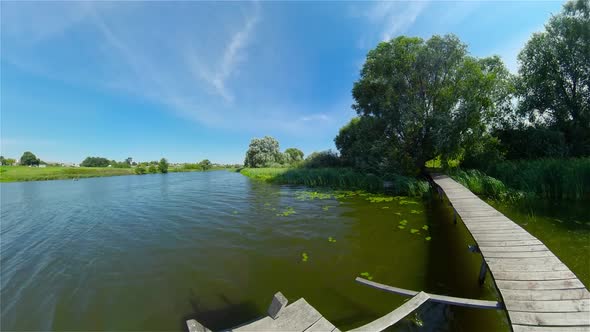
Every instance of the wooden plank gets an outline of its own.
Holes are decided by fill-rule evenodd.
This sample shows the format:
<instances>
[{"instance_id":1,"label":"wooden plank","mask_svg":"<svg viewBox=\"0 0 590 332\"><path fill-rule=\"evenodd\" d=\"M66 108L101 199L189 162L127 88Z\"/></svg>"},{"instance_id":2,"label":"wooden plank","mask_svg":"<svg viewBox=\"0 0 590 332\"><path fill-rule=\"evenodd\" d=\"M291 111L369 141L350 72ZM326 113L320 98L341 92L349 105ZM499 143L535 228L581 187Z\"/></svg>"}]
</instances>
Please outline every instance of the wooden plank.
<instances>
[{"instance_id":1,"label":"wooden plank","mask_svg":"<svg viewBox=\"0 0 590 332\"><path fill-rule=\"evenodd\" d=\"M555 256L549 251L544 250L546 251L536 251L514 252L501 252L495 251L483 252L486 258L528 258L551 257Z\"/></svg>"},{"instance_id":2,"label":"wooden plank","mask_svg":"<svg viewBox=\"0 0 590 332\"><path fill-rule=\"evenodd\" d=\"M504 235L482 234L483 235L474 234L473 236L476 240L485 242L494 241L521 241L534 240L535 238L529 234L524 234Z\"/></svg>"},{"instance_id":3,"label":"wooden plank","mask_svg":"<svg viewBox=\"0 0 590 332\"><path fill-rule=\"evenodd\" d=\"M588 312L571 312L549 313L535 313L529 312L509 311L509 315L510 319L513 324L534 325L564 326L571 326L590 325L590 316Z\"/></svg>"},{"instance_id":4,"label":"wooden plank","mask_svg":"<svg viewBox=\"0 0 590 332\"><path fill-rule=\"evenodd\" d=\"M569 327L549 326L537 326L525 325L513 324L512 326L514 332L590 332L590 327L579 326L577 327L567 326Z\"/></svg>"},{"instance_id":5,"label":"wooden plank","mask_svg":"<svg viewBox=\"0 0 590 332\"><path fill-rule=\"evenodd\" d=\"M580 299L576 300L561 300L539 301L528 301L506 300L505 305L508 310L514 311L537 312L576 312L583 311L587 312L590 311L590 299ZM588 313L589 317L590 313Z\"/></svg>"},{"instance_id":6,"label":"wooden plank","mask_svg":"<svg viewBox=\"0 0 590 332\"><path fill-rule=\"evenodd\" d=\"M234 331L304 331L322 318L321 314L305 301L306 300L302 298L287 306L281 311L280 315L277 319L273 319L270 317L266 317L246 325L234 329Z\"/></svg>"},{"instance_id":7,"label":"wooden plank","mask_svg":"<svg viewBox=\"0 0 590 332\"><path fill-rule=\"evenodd\" d=\"M530 240L508 241L499 240L491 241L478 241L479 246L482 247L495 247L516 246L521 246L538 245L543 244L542 242L537 239L533 239L535 240Z\"/></svg>"},{"instance_id":8,"label":"wooden plank","mask_svg":"<svg viewBox=\"0 0 590 332\"><path fill-rule=\"evenodd\" d=\"M491 252L521 252L544 251L549 251L549 249L544 245L529 245L527 246L512 246L490 247L485 247L479 246L480 251L488 253Z\"/></svg>"},{"instance_id":9,"label":"wooden plank","mask_svg":"<svg viewBox=\"0 0 590 332\"><path fill-rule=\"evenodd\" d=\"M514 271L508 272L493 270L493 276L495 280L528 280L532 281L541 280L552 280L567 279L576 278L574 273L566 269L567 270L560 271L532 272L528 271L522 272Z\"/></svg>"},{"instance_id":10,"label":"wooden plank","mask_svg":"<svg viewBox=\"0 0 590 332\"><path fill-rule=\"evenodd\" d=\"M211 330L210 330L197 321L193 319L186 321L187 327L189 332L211 332Z\"/></svg>"},{"instance_id":11,"label":"wooden plank","mask_svg":"<svg viewBox=\"0 0 590 332\"><path fill-rule=\"evenodd\" d=\"M423 292L420 292L402 305L386 315L358 328L351 330L351 332L370 331L370 332L377 331L382 331L396 323L418 308L427 301L429 300L429 295Z\"/></svg>"},{"instance_id":12,"label":"wooden plank","mask_svg":"<svg viewBox=\"0 0 590 332\"><path fill-rule=\"evenodd\" d=\"M493 275L497 272L504 272L508 273L513 272L542 272L565 271L569 270L565 265L561 264L521 264L517 262L516 264L511 264L507 263L490 261L487 263L491 270Z\"/></svg>"},{"instance_id":13,"label":"wooden plank","mask_svg":"<svg viewBox=\"0 0 590 332\"><path fill-rule=\"evenodd\" d=\"M566 279L564 280L557 280L535 281L506 280L496 280L496 284L499 288L504 289L541 289L548 290L567 289L571 289L584 288L584 285L577 279Z\"/></svg>"},{"instance_id":14,"label":"wooden plank","mask_svg":"<svg viewBox=\"0 0 590 332\"><path fill-rule=\"evenodd\" d=\"M486 262L491 263L513 264L524 265L540 265L553 264L555 265L560 264L564 265L554 256L552 257L526 258L494 258L496 257L485 258Z\"/></svg>"},{"instance_id":15,"label":"wooden plank","mask_svg":"<svg viewBox=\"0 0 590 332\"><path fill-rule=\"evenodd\" d=\"M304 331L309 332L330 332L334 330L335 326L331 323L324 317L321 318L315 323L307 329Z\"/></svg>"},{"instance_id":16,"label":"wooden plank","mask_svg":"<svg viewBox=\"0 0 590 332\"><path fill-rule=\"evenodd\" d=\"M460 298L442 295L431 294L427 293L430 297L430 301L447 304L472 308L491 309L503 309L504 307L502 303L496 301L492 301ZM419 293L416 291L399 288L374 282L363 278L357 277L355 280L360 283L371 287L389 292L406 296L414 296Z\"/></svg>"},{"instance_id":17,"label":"wooden plank","mask_svg":"<svg viewBox=\"0 0 590 332\"><path fill-rule=\"evenodd\" d=\"M553 290L522 290L500 289L502 296L505 301L511 300L530 301L538 301L561 300L567 300L590 299L590 293L584 288L579 289Z\"/></svg>"}]
</instances>

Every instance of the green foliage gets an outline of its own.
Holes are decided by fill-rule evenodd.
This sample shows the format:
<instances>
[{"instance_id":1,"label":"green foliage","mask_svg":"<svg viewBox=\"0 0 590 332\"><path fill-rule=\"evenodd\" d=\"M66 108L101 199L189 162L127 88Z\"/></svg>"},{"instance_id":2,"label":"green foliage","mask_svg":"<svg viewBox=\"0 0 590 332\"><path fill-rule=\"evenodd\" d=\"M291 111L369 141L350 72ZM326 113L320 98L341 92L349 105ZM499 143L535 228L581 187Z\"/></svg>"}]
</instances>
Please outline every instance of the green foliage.
<instances>
[{"instance_id":1,"label":"green foliage","mask_svg":"<svg viewBox=\"0 0 590 332\"><path fill-rule=\"evenodd\" d=\"M85 158L80 165L82 167L106 167L111 164L111 163L112 162L105 158L101 157L92 157L88 156L90 157Z\"/></svg>"},{"instance_id":2,"label":"green foliage","mask_svg":"<svg viewBox=\"0 0 590 332\"><path fill-rule=\"evenodd\" d=\"M253 168L264 167L268 167L274 163L281 163L282 159L282 156L279 150L279 142L275 139L266 135L264 138L260 139L254 138L250 143L249 148L246 153L246 157L244 162L244 166Z\"/></svg>"},{"instance_id":3,"label":"green foliage","mask_svg":"<svg viewBox=\"0 0 590 332\"><path fill-rule=\"evenodd\" d=\"M334 151L328 150L329 151L315 152L311 153L305 160L303 166L307 168L316 168L337 167L341 165L340 160L338 156Z\"/></svg>"},{"instance_id":4,"label":"green foliage","mask_svg":"<svg viewBox=\"0 0 590 332\"><path fill-rule=\"evenodd\" d=\"M303 185L311 187L326 187L340 189L361 189L369 191L384 191L383 179L373 174L364 174L348 168L316 168L312 169L306 168L245 168L239 171L249 177L274 183L283 184ZM386 189L390 194L400 195L421 196L425 194L429 191L429 186L427 182L419 180L415 178L389 175L386 179L390 180L390 185ZM319 192L317 195L323 195Z\"/></svg>"},{"instance_id":5,"label":"green foliage","mask_svg":"<svg viewBox=\"0 0 590 332\"><path fill-rule=\"evenodd\" d=\"M523 128L509 128L497 130L495 133L499 140L499 148L505 152L505 158L509 160L548 158L562 158L568 156L568 149L565 140L564 134L560 131L542 128L525 127ZM468 168L478 168L485 169L486 165L463 165Z\"/></svg>"},{"instance_id":6,"label":"green foliage","mask_svg":"<svg viewBox=\"0 0 590 332\"><path fill-rule=\"evenodd\" d=\"M496 164L489 168L488 174L502 181L509 187L521 191L533 193L541 197L560 199L590 199L590 158L573 158L571 159L545 159L526 161L508 161Z\"/></svg>"},{"instance_id":7,"label":"green foliage","mask_svg":"<svg viewBox=\"0 0 590 332\"><path fill-rule=\"evenodd\" d=\"M545 32L535 33L525 46L518 56L520 77L518 86L521 99L520 107L522 112L535 120L537 114L546 116L542 121L563 132L570 151L570 156L590 156L590 0L575 0L565 4L560 14L552 16L545 26Z\"/></svg>"},{"instance_id":8,"label":"green foliage","mask_svg":"<svg viewBox=\"0 0 590 332\"><path fill-rule=\"evenodd\" d=\"M302 255L302 262L307 262L309 257L307 253L303 252Z\"/></svg>"},{"instance_id":9,"label":"green foliage","mask_svg":"<svg viewBox=\"0 0 590 332\"><path fill-rule=\"evenodd\" d=\"M413 174L424 167L426 161L440 155L444 159L455 157L466 142L475 140L485 133L486 125L492 122L496 113L508 106L511 80L510 75L498 57L479 59L467 56L466 46L454 35L434 36L426 41L419 38L400 37L379 44L376 49L370 51L362 70L360 80L354 84L353 95L355 102L353 106L362 120L355 120L342 130L336 141L345 159L356 167L377 167L383 172L402 172ZM366 138L366 142L355 142Z\"/></svg>"},{"instance_id":10,"label":"green foliage","mask_svg":"<svg viewBox=\"0 0 590 332\"><path fill-rule=\"evenodd\" d=\"M147 170L147 172L153 174L158 172L158 168L154 164L150 164Z\"/></svg>"},{"instance_id":11,"label":"green foliage","mask_svg":"<svg viewBox=\"0 0 590 332\"><path fill-rule=\"evenodd\" d=\"M475 194L488 196L496 198L503 198L509 193L509 189L499 180L485 174L477 170L471 170L465 171L457 169L449 173L452 178L466 187Z\"/></svg>"},{"instance_id":12,"label":"green foliage","mask_svg":"<svg viewBox=\"0 0 590 332\"><path fill-rule=\"evenodd\" d=\"M28 151L24 152L20 159L20 165L28 166L32 166L39 165L41 161L32 152Z\"/></svg>"},{"instance_id":13,"label":"green foliage","mask_svg":"<svg viewBox=\"0 0 590 332\"><path fill-rule=\"evenodd\" d=\"M2 166L0 169L0 182L31 181L49 180L97 177L124 175L128 175L132 174L131 169L95 168L67 167L54 167L50 166L43 168L37 167L15 166Z\"/></svg>"},{"instance_id":14,"label":"green foliage","mask_svg":"<svg viewBox=\"0 0 590 332\"><path fill-rule=\"evenodd\" d=\"M285 150L284 155L284 163L291 164L299 162L303 160L304 154L302 151L296 148L289 148Z\"/></svg>"},{"instance_id":15,"label":"green foliage","mask_svg":"<svg viewBox=\"0 0 590 332\"><path fill-rule=\"evenodd\" d=\"M146 174L147 172L146 168L144 166L140 165L138 166L136 166L134 170L135 174L142 175L142 174Z\"/></svg>"},{"instance_id":16,"label":"green foliage","mask_svg":"<svg viewBox=\"0 0 590 332\"><path fill-rule=\"evenodd\" d=\"M206 171L212 168L213 165L212 164L208 159L204 159L198 163L199 167L203 170Z\"/></svg>"},{"instance_id":17,"label":"green foliage","mask_svg":"<svg viewBox=\"0 0 590 332\"><path fill-rule=\"evenodd\" d=\"M158 164L158 170L162 173L168 173L169 164L165 158L161 158Z\"/></svg>"}]
</instances>

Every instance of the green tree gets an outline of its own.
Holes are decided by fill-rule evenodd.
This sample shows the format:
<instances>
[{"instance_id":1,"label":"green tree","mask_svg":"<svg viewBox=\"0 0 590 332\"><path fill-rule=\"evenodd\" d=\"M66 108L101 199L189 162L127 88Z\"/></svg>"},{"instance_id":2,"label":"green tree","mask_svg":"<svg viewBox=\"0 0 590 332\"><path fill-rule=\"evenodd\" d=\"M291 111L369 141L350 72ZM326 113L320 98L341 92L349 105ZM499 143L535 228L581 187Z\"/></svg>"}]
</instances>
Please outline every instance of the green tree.
<instances>
[{"instance_id":1,"label":"green tree","mask_svg":"<svg viewBox=\"0 0 590 332\"><path fill-rule=\"evenodd\" d=\"M16 160L12 158L6 158L4 162L6 163L3 165L10 165L10 166L15 164L16 162Z\"/></svg>"},{"instance_id":2,"label":"green tree","mask_svg":"<svg viewBox=\"0 0 590 332\"><path fill-rule=\"evenodd\" d=\"M577 0L568 2L564 5L561 13L552 17L545 26L545 31L533 35L518 56L520 77L518 86L521 99L521 111L532 117L536 114L547 115L548 126L559 130L565 133L566 142L570 144L573 155L590 155L590 0Z\"/></svg>"},{"instance_id":3,"label":"green tree","mask_svg":"<svg viewBox=\"0 0 590 332\"><path fill-rule=\"evenodd\" d=\"M379 172L384 166L387 161L387 140L384 134L385 131L384 122L374 117L367 116L365 117L354 117L348 124L341 128L334 141L337 148L340 152L342 161L346 166L352 166L366 172Z\"/></svg>"},{"instance_id":4,"label":"green tree","mask_svg":"<svg viewBox=\"0 0 590 332\"><path fill-rule=\"evenodd\" d=\"M212 167L212 163L207 159L201 160L198 164L201 169L205 171L211 169Z\"/></svg>"},{"instance_id":5,"label":"green tree","mask_svg":"<svg viewBox=\"0 0 590 332\"><path fill-rule=\"evenodd\" d=\"M147 170L148 173L157 173L158 171L157 167L155 166L157 165L151 164L150 164Z\"/></svg>"},{"instance_id":6,"label":"green tree","mask_svg":"<svg viewBox=\"0 0 590 332\"><path fill-rule=\"evenodd\" d=\"M361 118L374 117L374 123L367 123L379 129L376 142L383 153L382 171L400 171L414 174L424 167L425 162L438 156L446 160L457 156L468 141L485 134L500 111L509 106L511 77L498 57L479 59L469 56L465 45L454 35L434 36L427 40L402 36L380 44L368 53L360 78L353 86L354 108Z\"/></svg>"},{"instance_id":7,"label":"green tree","mask_svg":"<svg viewBox=\"0 0 590 332\"><path fill-rule=\"evenodd\" d=\"M251 140L249 147L247 151L244 163L245 167L268 167L274 163L280 163L282 158L281 154L279 150L279 142L275 139L266 135L264 138L260 139L255 138Z\"/></svg>"},{"instance_id":8,"label":"green tree","mask_svg":"<svg viewBox=\"0 0 590 332\"><path fill-rule=\"evenodd\" d=\"M124 162L128 165L131 166L133 162L133 158L131 157L127 157L129 158L126 158Z\"/></svg>"},{"instance_id":9,"label":"green tree","mask_svg":"<svg viewBox=\"0 0 590 332\"><path fill-rule=\"evenodd\" d=\"M168 173L169 164L165 158L161 158L158 165L158 168L161 173Z\"/></svg>"},{"instance_id":10,"label":"green tree","mask_svg":"<svg viewBox=\"0 0 590 332\"><path fill-rule=\"evenodd\" d=\"M291 164L292 163L296 163L302 161L304 156L304 153L300 150L296 148L287 148L284 153L284 162Z\"/></svg>"},{"instance_id":11,"label":"green tree","mask_svg":"<svg viewBox=\"0 0 590 332\"><path fill-rule=\"evenodd\" d=\"M28 151L27 151L25 152L24 152L20 159L20 164L23 165L29 166L34 165L39 165L40 163L40 159L37 158L32 152Z\"/></svg>"},{"instance_id":12,"label":"green tree","mask_svg":"<svg viewBox=\"0 0 590 332\"><path fill-rule=\"evenodd\" d=\"M139 175L146 174L146 168L143 166L137 166L136 168L135 166L134 172Z\"/></svg>"},{"instance_id":13,"label":"green tree","mask_svg":"<svg viewBox=\"0 0 590 332\"><path fill-rule=\"evenodd\" d=\"M111 163L112 162L105 158L101 157L87 157L81 162L80 166L85 167L106 167L111 164Z\"/></svg>"},{"instance_id":14,"label":"green tree","mask_svg":"<svg viewBox=\"0 0 590 332\"><path fill-rule=\"evenodd\" d=\"M0 156L0 165L6 165L6 161L4 157L5 156Z\"/></svg>"}]
</instances>

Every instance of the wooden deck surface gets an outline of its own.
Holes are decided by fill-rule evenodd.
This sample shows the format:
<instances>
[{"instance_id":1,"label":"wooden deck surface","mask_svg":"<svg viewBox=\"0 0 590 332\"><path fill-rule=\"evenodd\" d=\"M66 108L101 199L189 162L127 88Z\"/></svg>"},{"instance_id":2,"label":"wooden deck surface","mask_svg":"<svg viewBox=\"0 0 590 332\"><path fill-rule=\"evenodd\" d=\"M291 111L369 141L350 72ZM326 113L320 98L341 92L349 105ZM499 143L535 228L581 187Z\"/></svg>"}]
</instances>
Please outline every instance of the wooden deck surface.
<instances>
[{"instance_id":1,"label":"wooden deck surface","mask_svg":"<svg viewBox=\"0 0 590 332\"><path fill-rule=\"evenodd\" d=\"M513 330L517 332L522 331L590 331L590 293L576 276L543 243L512 221L480 199L470 191L446 175L432 175L433 180L444 192L450 203L475 240L487 265L504 302Z\"/></svg>"}]
</instances>

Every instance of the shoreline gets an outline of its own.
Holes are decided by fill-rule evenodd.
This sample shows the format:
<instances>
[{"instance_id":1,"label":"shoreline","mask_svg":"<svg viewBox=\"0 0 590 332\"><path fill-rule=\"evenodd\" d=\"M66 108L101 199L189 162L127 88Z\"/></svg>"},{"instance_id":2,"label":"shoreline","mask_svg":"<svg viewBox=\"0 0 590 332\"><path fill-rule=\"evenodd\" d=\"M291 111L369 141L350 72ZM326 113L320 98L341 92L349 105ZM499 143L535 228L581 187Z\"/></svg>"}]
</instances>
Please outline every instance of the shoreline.
<instances>
[{"instance_id":1,"label":"shoreline","mask_svg":"<svg viewBox=\"0 0 590 332\"><path fill-rule=\"evenodd\" d=\"M98 167L65 167L61 166L49 167L6 166L0 166L0 183L30 182L34 181L71 180L87 178L106 177L132 175L145 175L135 173L133 168L120 168ZM203 172L217 170L232 170L228 168L215 168L210 170L180 169L169 169L169 173L198 172ZM152 173L155 174L162 174L160 173Z\"/></svg>"}]
</instances>

